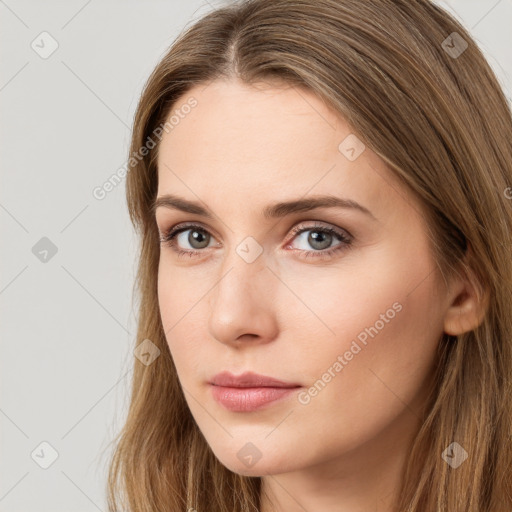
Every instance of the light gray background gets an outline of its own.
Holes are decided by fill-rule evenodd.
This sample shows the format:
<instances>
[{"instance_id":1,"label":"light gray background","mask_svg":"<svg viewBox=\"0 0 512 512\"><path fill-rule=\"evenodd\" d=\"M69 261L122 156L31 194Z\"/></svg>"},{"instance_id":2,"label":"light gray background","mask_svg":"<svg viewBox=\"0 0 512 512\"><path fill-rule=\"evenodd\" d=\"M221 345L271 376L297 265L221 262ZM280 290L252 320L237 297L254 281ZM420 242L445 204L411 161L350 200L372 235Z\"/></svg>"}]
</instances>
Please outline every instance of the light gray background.
<instances>
[{"instance_id":1,"label":"light gray background","mask_svg":"<svg viewBox=\"0 0 512 512\"><path fill-rule=\"evenodd\" d=\"M136 260L136 243L126 209L123 182L100 201L91 194L126 162L132 120L143 82L180 31L221 2L213 1L84 0L56 1L0 0L0 53L1 157L0 220L2 232L0 288L1 319L0 512L70 512L106 510L105 493L107 445L121 426L127 407L136 323L130 300ZM512 0L454 0L439 3L455 14L472 33L493 67L509 99L512 95ZM43 263L31 250L45 236L58 248L56 254ZM46 30L60 46L45 60L31 48L32 41L48 50L50 41L40 42L39 34ZM59 455L47 470L37 465L51 460L51 451L41 443L47 441Z\"/></svg>"}]
</instances>

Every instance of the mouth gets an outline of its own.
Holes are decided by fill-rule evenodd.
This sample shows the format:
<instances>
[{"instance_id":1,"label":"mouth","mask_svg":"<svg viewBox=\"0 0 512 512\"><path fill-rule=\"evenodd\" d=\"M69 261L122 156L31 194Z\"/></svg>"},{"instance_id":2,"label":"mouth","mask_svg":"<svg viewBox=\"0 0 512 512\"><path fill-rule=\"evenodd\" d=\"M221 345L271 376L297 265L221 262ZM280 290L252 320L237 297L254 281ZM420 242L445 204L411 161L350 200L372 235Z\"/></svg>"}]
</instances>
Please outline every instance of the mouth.
<instances>
[{"instance_id":1,"label":"mouth","mask_svg":"<svg viewBox=\"0 0 512 512\"><path fill-rule=\"evenodd\" d=\"M213 398L226 409L233 412L249 412L258 410L269 404L274 403L289 396L302 386L296 383L285 382L274 378L257 374L250 372L246 372L239 376L236 376L227 372L222 372L214 377L209 383Z\"/></svg>"}]
</instances>

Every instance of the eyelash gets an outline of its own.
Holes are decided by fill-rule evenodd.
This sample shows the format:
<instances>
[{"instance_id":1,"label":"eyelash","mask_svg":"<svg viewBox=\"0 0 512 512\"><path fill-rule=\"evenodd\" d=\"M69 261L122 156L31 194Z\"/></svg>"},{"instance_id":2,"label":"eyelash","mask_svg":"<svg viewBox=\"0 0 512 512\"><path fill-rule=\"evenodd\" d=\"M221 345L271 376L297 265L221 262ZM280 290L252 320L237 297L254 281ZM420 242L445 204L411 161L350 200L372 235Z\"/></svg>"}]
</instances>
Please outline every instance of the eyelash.
<instances>
[{"instance_id":1,"label":"eyelash","mask_svg":"<svg viewBox=\"0 0 512 512\"><path fill-rule=\"evenodd\" d=\"M315 224L312 226L307 226L300 225L292 229L291 233L293 236L292 240L297 236L306 231L312 231L330 234L338 238L341 243L329 249L307 251L298 249L299 252L306 253L303 257L306 258L310 257L317 258L329 258L341 251L349 248L352 242L352 238L333 228ZM161 243L175 251L180 258L186 256L195 257L205 250L185 250L176 248L176 236L181 233L188 230L195 229L203 233L207 233L211 235L208 231L198 224L180 224L165 231L160 239Z\"/></svg>"}]
</instances>

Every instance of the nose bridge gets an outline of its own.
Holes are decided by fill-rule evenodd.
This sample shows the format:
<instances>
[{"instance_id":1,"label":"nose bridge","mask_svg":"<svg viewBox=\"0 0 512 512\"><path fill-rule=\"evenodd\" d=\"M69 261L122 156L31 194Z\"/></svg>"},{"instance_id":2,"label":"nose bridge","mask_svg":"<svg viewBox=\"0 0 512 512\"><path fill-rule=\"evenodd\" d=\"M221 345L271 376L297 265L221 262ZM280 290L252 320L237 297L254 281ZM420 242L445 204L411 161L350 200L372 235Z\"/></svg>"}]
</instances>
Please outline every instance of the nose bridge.
<instances>
[{"instance_id":1,"label":"nose bridge","mask_svg":"<svg viewBox=\"0 0 512 512\"><path fill-rule=\"evenodd\" d=\"M253 334L265 339L272 337L275 327L275 320L273 316L270 290L272 286L271 281L276 278L266 267L266 260L264 250L256 240L243 239L239 244L233 245L229 253L225 254L219 273L217 284L210 295L209 304L209 325L211 333L215 339L224 343L232 342L244 334Z\"/></svg>"},{"instance_id":2,"label":"nose bridge","mask_svg":"<svg viewBox=\"0 0 512 512\"><path fill-rule=\"evenodd\" d=\"M249 236L231 247L230 251L226 253L221 269L218 286L218 293L227 296L235 294L235 296L251 291L256 293L265 280L268 279L266 265L266 257L263 248L255 238Z\"/></svg>"}]
</instances>

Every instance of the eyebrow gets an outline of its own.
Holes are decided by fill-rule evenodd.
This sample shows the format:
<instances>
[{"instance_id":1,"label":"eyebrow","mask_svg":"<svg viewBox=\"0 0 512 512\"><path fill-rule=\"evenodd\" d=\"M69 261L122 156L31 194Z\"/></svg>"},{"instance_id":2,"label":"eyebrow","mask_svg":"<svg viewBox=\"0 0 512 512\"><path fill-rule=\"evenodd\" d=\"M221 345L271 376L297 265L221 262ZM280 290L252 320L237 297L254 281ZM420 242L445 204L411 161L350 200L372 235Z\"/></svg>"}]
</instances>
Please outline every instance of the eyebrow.
<instances>
[{"instance_id":1,"label":"eyebrow","mask_svg":"<svg viewBox=\"0 0 512 512\"><path fill-rule=\"evenodd\" d=\"M318 195L312 197L275 203L264 208L262 214L265 219L281 218L294 213L304 212L320 208L332 208L355 209L369 216L374 220L377 220L371 211L353 200L330 195ZM190 201L175 195L170 194L166 194L156 198L151 207L151 212L154 214L158 208L163 207L203 216L210 219L214 218L213 214L199 203L194 201Z\"/></svg>"}]
</instances>

